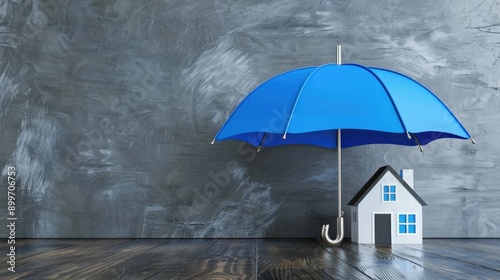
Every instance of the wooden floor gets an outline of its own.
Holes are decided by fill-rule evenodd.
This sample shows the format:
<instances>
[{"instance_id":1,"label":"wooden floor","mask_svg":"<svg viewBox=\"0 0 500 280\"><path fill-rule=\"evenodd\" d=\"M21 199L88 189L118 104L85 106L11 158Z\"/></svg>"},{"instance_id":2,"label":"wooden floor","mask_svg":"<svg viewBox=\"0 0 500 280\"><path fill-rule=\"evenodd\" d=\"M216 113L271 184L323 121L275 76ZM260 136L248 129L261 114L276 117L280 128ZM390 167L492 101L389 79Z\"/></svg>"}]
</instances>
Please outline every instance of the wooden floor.
<instances>
[{"instance_id":1,"label":"wooden floor","mask_svg":"<svg viewBox=\"0 0 500 280\"><path fill-rule=\"evenodd\" d=\"M8 272L6 261L8 252L7 241L3 239L0 248L2 263L0 274L0 279L182 279L500 279L500 239L425 239L423 245L396 245L390 246L360 245L344 241L339 247L327 247L320 241L312 239L83 239L33 239L25 240L17 239L16 244L16 273Z\"/></svg>"}]
</instances>

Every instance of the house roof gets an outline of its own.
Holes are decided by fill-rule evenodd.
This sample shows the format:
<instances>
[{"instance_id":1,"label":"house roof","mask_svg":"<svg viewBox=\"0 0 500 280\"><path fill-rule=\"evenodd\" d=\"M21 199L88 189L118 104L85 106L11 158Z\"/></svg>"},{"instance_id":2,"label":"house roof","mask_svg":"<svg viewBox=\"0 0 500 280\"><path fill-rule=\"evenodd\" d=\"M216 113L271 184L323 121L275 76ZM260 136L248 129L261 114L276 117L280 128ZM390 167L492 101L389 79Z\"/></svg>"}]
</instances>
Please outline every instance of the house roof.
<instances>
[{"instance_id":1,"label":"house roof","mask_svg":"<svg viewBox=\"0 0 500 280\"><path fill-rule=\"evenodd\" d=\"M387 172L391 172L394 176L407 190L423 207L427 205L422 199L399 175L390 165L379 168L375 173L352 199L348 204L352 206L357 206L371 190L378 182Z\"/></svg>"}]
</instances>

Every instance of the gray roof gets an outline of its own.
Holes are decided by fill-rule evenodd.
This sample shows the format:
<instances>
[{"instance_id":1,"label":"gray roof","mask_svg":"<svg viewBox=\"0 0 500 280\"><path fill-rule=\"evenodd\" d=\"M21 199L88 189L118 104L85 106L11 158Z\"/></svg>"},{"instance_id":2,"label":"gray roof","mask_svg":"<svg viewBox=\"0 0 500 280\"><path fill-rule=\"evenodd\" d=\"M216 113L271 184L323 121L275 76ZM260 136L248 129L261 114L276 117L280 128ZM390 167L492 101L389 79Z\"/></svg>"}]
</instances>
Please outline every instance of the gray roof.
<instances>
[{"instance_id":1,"label":"gray roof","mask_svg":"<svg viewBox=\"0 0 500 280\"><path fill-rule=\"evenodd\" d=\"M379 168L375 173L368 181L353 198L348 204L352 206L357 206L371 190L378 182L387 172L391 172L394 176L407 190L423 207L427 205L422 199L399 175L390 165Z\"/></svg>"}]
</instances>

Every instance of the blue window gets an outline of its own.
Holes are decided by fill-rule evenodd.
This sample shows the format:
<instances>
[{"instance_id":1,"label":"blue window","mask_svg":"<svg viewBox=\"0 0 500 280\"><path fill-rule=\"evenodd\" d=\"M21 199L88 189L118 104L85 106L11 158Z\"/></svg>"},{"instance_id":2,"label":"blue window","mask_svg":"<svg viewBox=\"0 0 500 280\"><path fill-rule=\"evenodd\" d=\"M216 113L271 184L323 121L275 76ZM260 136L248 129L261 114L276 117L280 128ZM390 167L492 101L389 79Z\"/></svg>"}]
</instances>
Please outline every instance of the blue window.
<instances>
[{"instance_id":1,"label":"blue window","mask_svg":"<svg viewBox=\"0 0 500 280\"><path fill-rule=\"evenodd\" d=\"M398 221L398 232L401 234L416 234L416 215L414 214L399 214Z\"/></svg>"},{"instance_id":2,"label":"blue window","mask_svg":"<svg viewBox=\"0 0 500 280\"><path fill-rule=\"evenodd\" d=\"M383 185L383 201L386 202L395 202L396 200L396 186L394 185Z\"/></svg>"}]
</instances>

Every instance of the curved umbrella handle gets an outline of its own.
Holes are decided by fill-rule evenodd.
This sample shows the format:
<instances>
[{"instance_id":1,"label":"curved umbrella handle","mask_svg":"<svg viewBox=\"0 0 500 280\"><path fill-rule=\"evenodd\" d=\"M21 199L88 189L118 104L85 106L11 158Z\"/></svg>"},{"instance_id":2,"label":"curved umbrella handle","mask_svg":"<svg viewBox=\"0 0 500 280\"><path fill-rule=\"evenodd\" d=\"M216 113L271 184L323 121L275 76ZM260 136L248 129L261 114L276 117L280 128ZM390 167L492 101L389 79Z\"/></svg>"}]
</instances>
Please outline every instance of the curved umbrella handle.
<instances>
[{"instance_id":1,"label":"curved umbrella handle","mask_svg":"<svg viewBox=\"0 0 500 280\"><path fill-rule=\"evenodd\" d=\"M328 232L329 232L329 224L325 225L323 225L322 232L322 237L325 243L329 244L330 245L336 245L340 244L343 239L344 235L344 222L343 217L337 217L337 235L335 240L330 239Z\"/></svg>"}]
</instances>

